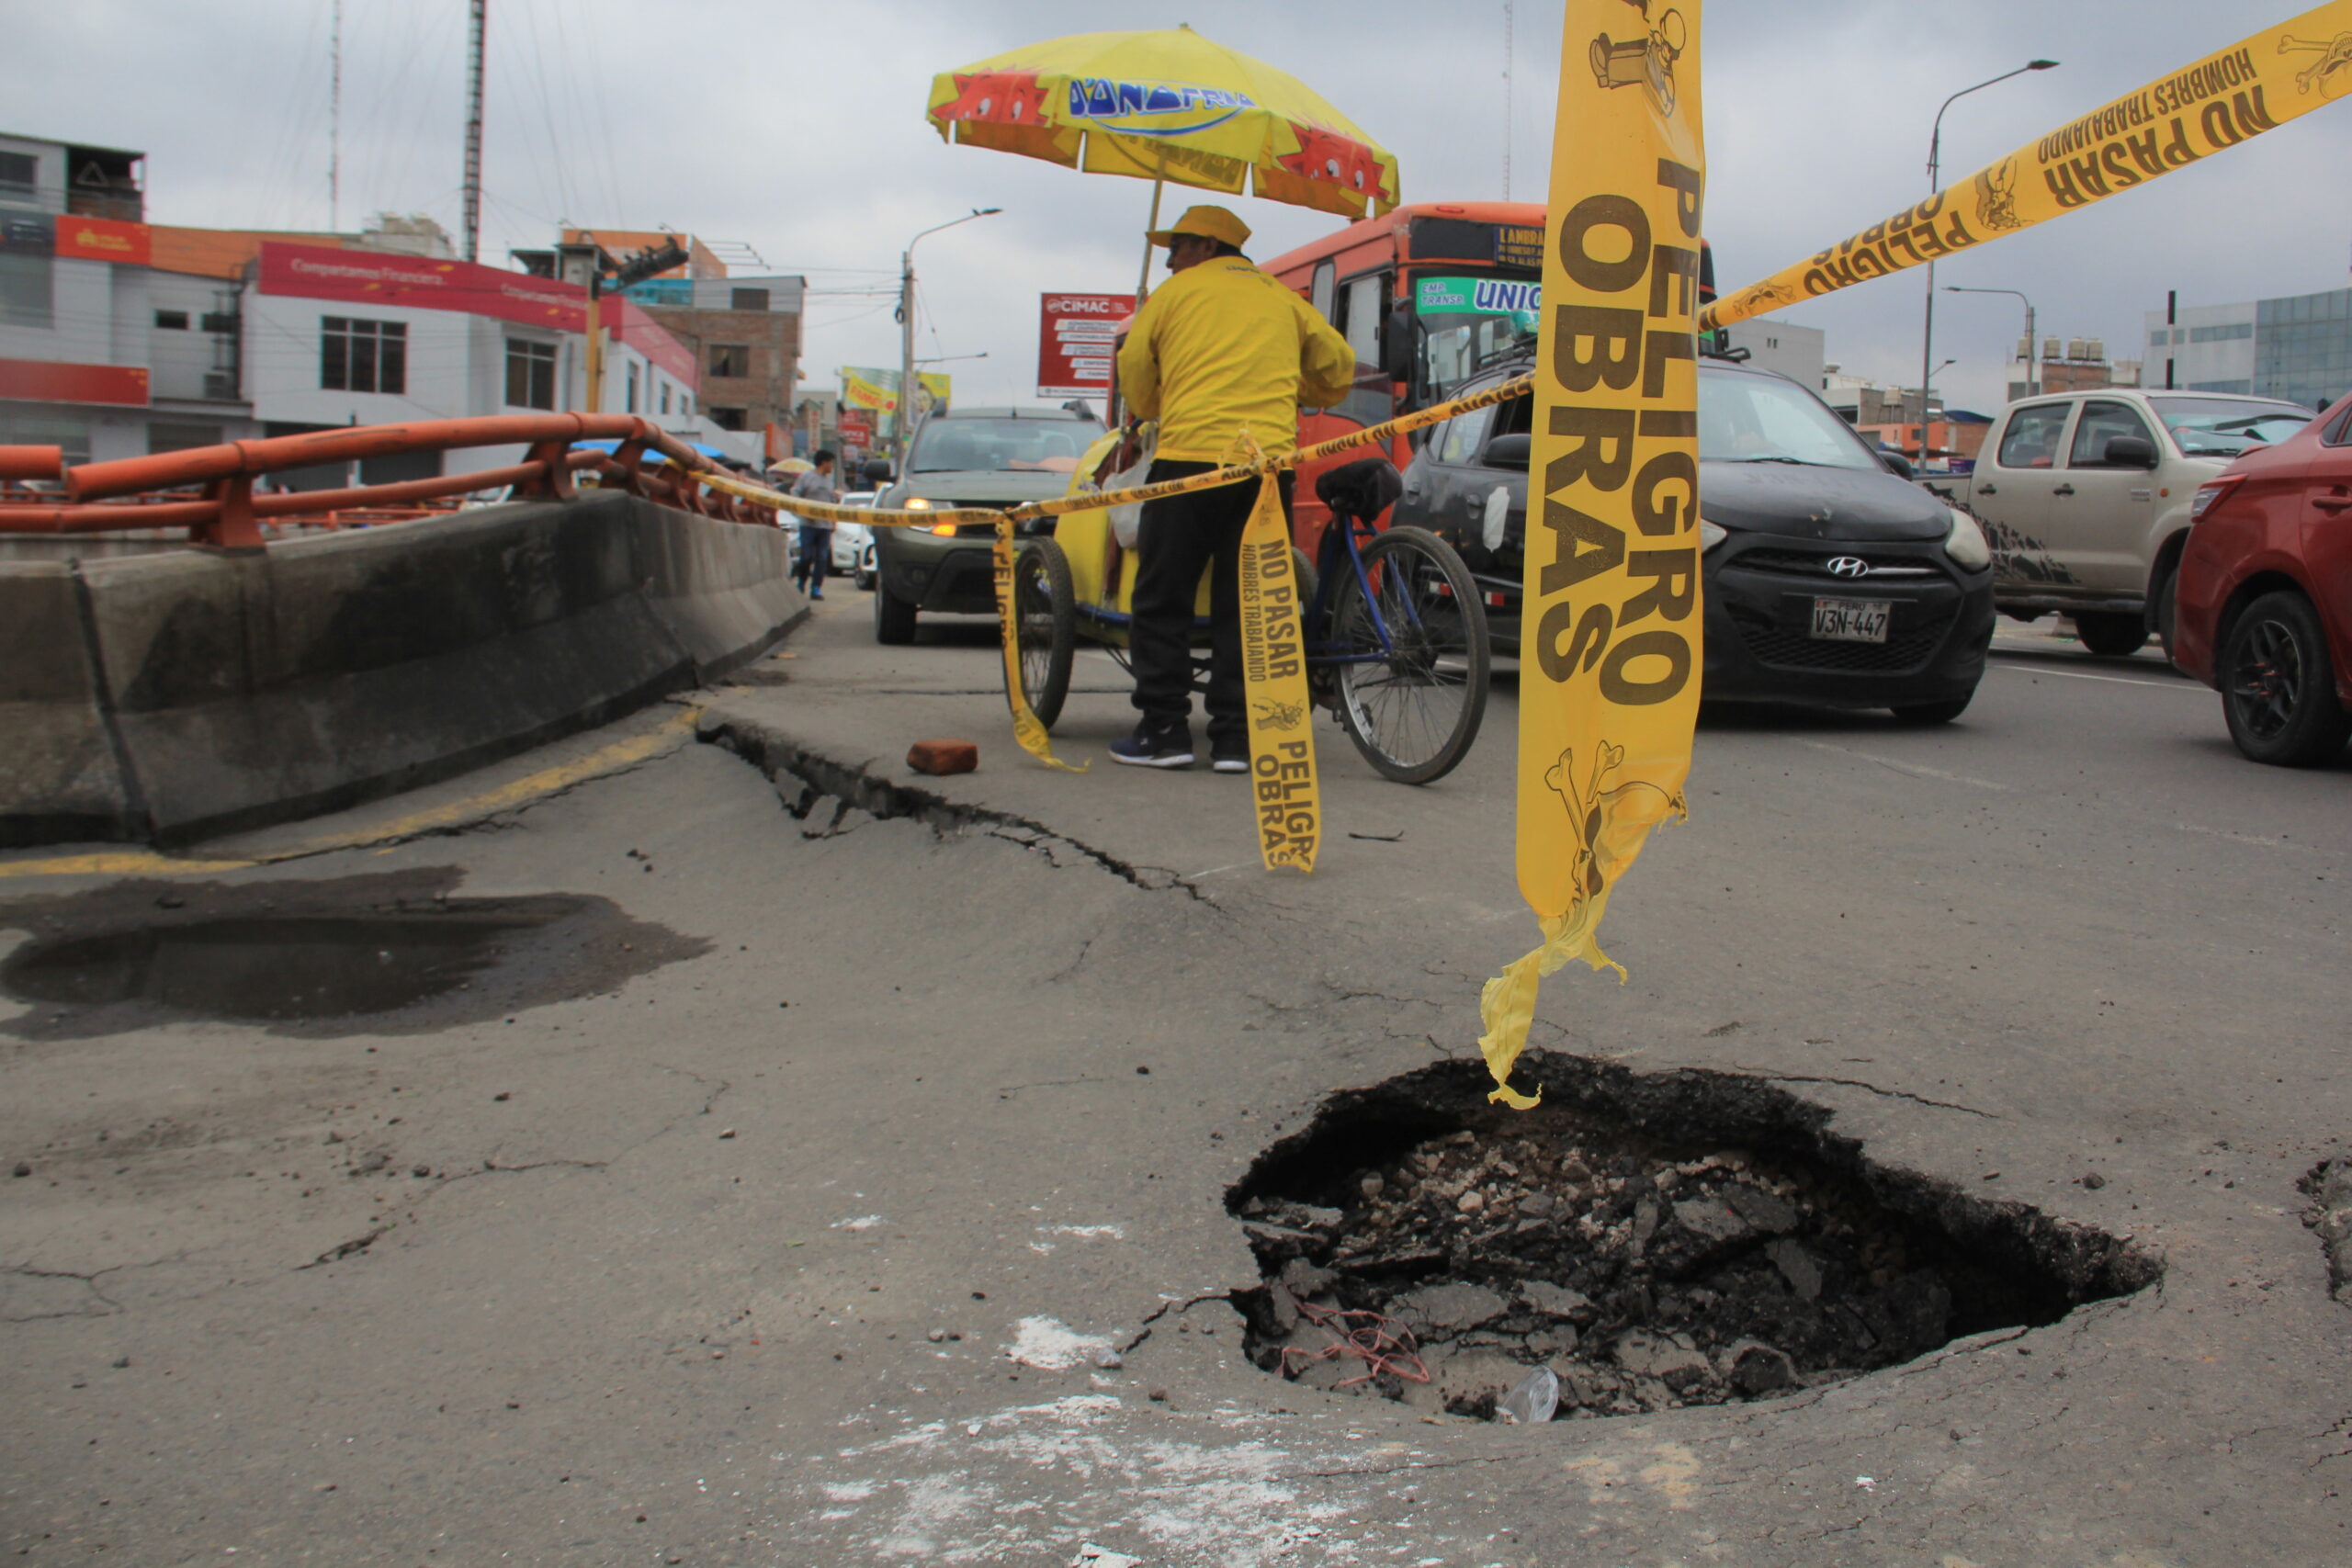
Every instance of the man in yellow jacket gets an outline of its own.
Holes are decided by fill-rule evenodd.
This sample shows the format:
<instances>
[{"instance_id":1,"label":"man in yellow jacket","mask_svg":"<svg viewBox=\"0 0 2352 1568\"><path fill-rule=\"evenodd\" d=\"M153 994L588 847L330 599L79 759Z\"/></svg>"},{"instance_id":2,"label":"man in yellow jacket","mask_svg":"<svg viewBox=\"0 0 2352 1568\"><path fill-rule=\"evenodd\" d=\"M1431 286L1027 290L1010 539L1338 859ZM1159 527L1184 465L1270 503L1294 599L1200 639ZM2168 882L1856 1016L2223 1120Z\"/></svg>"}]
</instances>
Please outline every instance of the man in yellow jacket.
<instances>
[{"instance_id":1,"label":"man in yellow jacket","mask_svg":"<svg viewBox=\"0 0 2352 1568\"><path fill-rule=\"evenodd\" d=\"M1348 343L1297 295L1253 265L1240 252L1250 232L1234 213L1200 205L1149 239L1168 248L1171 278L1139 309L1116 360L1119 390L1136 414L1159 421L1150 482L1189 476L1246 458L1245 433L1269 456L1294 450L1299 407L1324 408L1341 402L1353 384L1356 362ZM1213 768L1245 774L1250 766L1238 600L1239 543L1260 484L1252 480L1148 502L1141 512L1130 637L1138 729L1110 749L1117 762L1166 768L1192 766L1190 636L1198 585L1204 568L1212 571L1213 656L1205 707ZM1287 513L1293 476L1286 470L1279 481Z\"/></svg>"}]
</instances>

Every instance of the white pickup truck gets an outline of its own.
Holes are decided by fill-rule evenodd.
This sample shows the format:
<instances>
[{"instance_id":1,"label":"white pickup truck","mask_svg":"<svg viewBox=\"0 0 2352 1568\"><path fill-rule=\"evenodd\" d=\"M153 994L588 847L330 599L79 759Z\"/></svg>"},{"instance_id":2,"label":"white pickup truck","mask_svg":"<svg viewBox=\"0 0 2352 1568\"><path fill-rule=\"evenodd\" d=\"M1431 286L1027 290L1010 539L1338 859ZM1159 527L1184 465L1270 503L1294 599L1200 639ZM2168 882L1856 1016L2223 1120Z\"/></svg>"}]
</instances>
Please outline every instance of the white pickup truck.
<instances>
[{"instance_id":1,"label":"white pickup truck","mask_svg":"<svg viewBox=\"0 0 2352 1568\"><path fill-rule=\"evenodd\" d=\"M2248 448L2281 440L2311 423L2312 412L2285 401L2241 395L2117 388L2035 398L2011 404L1994 423L1971 475L1928 479L1928 487L1976 518L1993 547L1996 606L2026 621L2054 610L2069 615L2086 649L2101 655L2128 656L2155 633L2169 650L2172 625L2172 576L2190 525L2190 504L2199 487Z\"/></svg>"}]
</instances>

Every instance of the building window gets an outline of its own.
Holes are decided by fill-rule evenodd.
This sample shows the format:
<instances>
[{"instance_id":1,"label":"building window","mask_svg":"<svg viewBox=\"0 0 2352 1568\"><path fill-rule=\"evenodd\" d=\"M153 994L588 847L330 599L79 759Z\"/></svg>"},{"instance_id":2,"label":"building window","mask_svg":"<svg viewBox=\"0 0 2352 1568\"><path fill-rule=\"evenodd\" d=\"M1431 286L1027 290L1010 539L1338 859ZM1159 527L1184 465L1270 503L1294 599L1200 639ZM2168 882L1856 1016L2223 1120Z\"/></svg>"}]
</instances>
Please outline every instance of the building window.
<instances>
[{"instance_id":1,"label":"building window","mask_svg":"<svg viewBox=\"0 0 2352 1568\"><path fill-rule=\"evenodd\" d=\"M771 307L771 291L764 288L736 287L731 289L731 308L736 310L767 312Z\"/></svg>"},{"instance_id":2,"label":"building window","mask_svg":"<svg viewBox=\"0 0 2352 1568\"><path fill-rule=\"evenodd\" d=\"M2254 323L2243 321L2215 325L2194 327L2189 330L2189 342L2194 343L2246 339L2254 335Z\"/></svg>"},{"instance_id":3,"label":"building window","mask_svg":"<svg viewBox=\"0 0 2352 1568\"><path fill-rule=\"evenodd\" d=\"M189 316L188 311L159 309L154 311L154 326L160 330L187 331L189 327Z\"/></svg>"},{"instance_id":4,"label":"building window","mask_svg":"<svg viewBox=\"0 0 2352 1568\"><path fill-rule=\"evenodd\" d=\"M0 153L0 198L25 203L36 201L38 195L38 162L32 154L6 152Z\"/></svg>"},{"instance_id":5,"label":"building window","mask_svg":"<svg viewBox=\"0 0 2352 1568\"><path fill-rule=\"evenodd\" d=\"M52 259L50 254L28 250L0 248L0 323L47 329L53 323Z\"/></svg>"},{"instance_id":6,"label":"building window","mask_svg":"<svg viewBox=\"0 0 2352 1568\"><path fill-rule=\"evenodd\" d=\"M91 429L87 420L28 415L12 412L6 405L0 405L0 446L59 446L63 462L69 466L91 462Z\"/></svg>"},{"instance_id":7,"label":"building window","mask_svg":"<svg viewBox=\"0 0 2352 1568\"><path fill-rule=\"evenodd\" d=\"M749 375L749 346L744 344L715 344L709 346L709 374L715 378L743 378Z\"/></svg>"},{"instance_id":8,"label":"building window","mask_svg":"<svg viewBox=\"0 0 2352 1568\"><path fill-rule=\"evenodd\" d=\"M672 391L670 385L665 381L659 385L659 412L665 416L671 412Z\"/></svg>"},{"instance_id":9,"label":"building window","mask_svg":"<svg viewBox=\"0 0 2352 1568\"><path fill-rule=\"evenodd\" d=\"M747 428L747 412L744 408L711 406L707 411L713 423L724 430L741 431Z\"/></svg>"},{"instance_id":10,"label":"building window","mask_svg":"<svg viewBox=\"0 0 2352 1568\"><path fill-rule=\"evenodd\" d=\"M224 428L218 424L187 423L151 421L147 428L148 450L151 456L221 445L225 438Z\"/></svg>"},{"instance_id":11,"label":"building window","mask_svg":"<svg viewBox=\"0 0 2352 1568\"><path fill-rule=\"evenodd\" d=\"M506 371L505 400L506 405L552 411L555 407L555 344L510 337L506 342Z\"/></svg>"},{"instance_id":12,"label":"building window","mask_svg":"<svg viewBox=\"0 0 2352 1568\"><path fill-rule=\"evenodd\" d=\"M635 413L639 409L639 367L634 362L627 365L625 404L625 412Z\"/></svg>"},{"instance_id":13,"label":"building window","mask_svg":"<svg viewBox=\"0 0 2352 1568\"><path fill-rule=\"evenodd\" d=\"M322 320L321 389L361 392L405 394L406 323L325 316Z\"/></svg>"}]
</instances>

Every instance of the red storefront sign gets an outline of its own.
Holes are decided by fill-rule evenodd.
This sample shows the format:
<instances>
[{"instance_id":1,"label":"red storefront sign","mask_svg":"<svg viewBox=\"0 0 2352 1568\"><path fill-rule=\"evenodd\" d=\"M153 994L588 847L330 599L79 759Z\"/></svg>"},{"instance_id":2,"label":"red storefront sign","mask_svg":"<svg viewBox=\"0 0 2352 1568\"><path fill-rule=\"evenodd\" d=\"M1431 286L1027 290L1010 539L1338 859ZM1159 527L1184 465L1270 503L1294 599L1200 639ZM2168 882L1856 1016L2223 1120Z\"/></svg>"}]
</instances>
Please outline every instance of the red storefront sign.
<instances>
[{"instance_id":1,"label":"red storefront sign","mask_svg":"<svg viewBox=\"0 0 2352 1568\"><path fill-rule=\"evenodd\" d=\"M1037 388L1039 397L1068 397L1107 394L1112 381L1112 363L1118 326L1135 311L1134 295L1046 294L1042 296Z\"/></svg>"},{"instance_id":2,"label":"red storefront sign","mask_svg":"<svg viewBox=\"0 0 2352 1568\"><path fill-rule=\"evenodd\" d=\"M699 389L699 367L695 355L632 300L614 294L599 299L600 317L611 338L644 355L649 360L687 388Z\"/></svg>"},{"instance_id":3,"label":"red storefront sign","mask_svg":"<svg viewBox=\"0 0 2352 1568\"><path fill-rule=\"evenodd\" d=\"M378 252L271 242L261 245L259 291L265 295L460 312L573 333L586 331L587 291L577 285L456 261L386 254Z\"/></svg>"},{"instance_id":4,"label":"red storefront sign","mask_svg":"<svg viewBox=\"0 0 2352 1568\"><path fill-rule=\"evenodd\" d=\"M0 400L12 400L143 407L150 403L148 369L141 367L119 367L0 358Z\"/></svg>"},{"instance_id":5,"label":"red storefront sign","mask_svg":"<svg viewBox=\"0 0 2352 1568\"><path fill-rule=\"evenodd\" d=\"M55 218L54 253L57 256L107 261L129 265L149 265L152 258L152 233L147 224L66 215Z\"/></svg>"}]
</instances>

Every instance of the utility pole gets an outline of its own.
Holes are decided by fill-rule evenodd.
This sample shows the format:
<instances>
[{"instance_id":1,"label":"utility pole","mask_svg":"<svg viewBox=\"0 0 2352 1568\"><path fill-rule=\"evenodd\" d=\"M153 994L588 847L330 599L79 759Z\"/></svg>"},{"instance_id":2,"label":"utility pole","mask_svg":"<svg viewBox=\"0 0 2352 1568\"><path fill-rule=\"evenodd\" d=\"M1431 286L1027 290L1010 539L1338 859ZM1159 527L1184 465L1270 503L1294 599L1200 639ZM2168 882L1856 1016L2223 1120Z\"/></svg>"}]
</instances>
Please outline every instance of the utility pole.
<instances>
[{"instance_id":1,"label":"utility pole","mask_svg":"<svg viewBox=\"0 0 2352 1568\"><path fill-rule=\"evenodd\" d=\"M339 231L339 186L340 143L342 0L333 0L331 32L331 141L329 175L330 186L330 231Z\"/></svg>"},{"instance_id":2,"label":"utility pole","mask_svg":"<svg viewBox=\"0 0 2352 1568\"><path fill-rule=\"evenodd\" d=\"M929 234L1002 211L996 208L973 210L965 217L922 231L911 239L903 252L898 315L901 328L901 363L894 434L895 466L903 476L915 407L917 384L914 356L915 321L915 274L911 260L915 243Z\"/></svg>"},{"instance_id":3,"label":"utility pole","mask_svg":"<svg viewBox=\"0 0 2352 1568\"><path fill-rule=\"evenodd\" d=\"M2018 299L2023 303L2025 313L2025 368L2024 397L2035 396L2040 390L2037 375L2036 341L2037 319L2035 309L2029 297L2019 290L2005 288L1956 286L1944 286L1943 291L2006 295Z\"/></svg>"},{"instance_id":4,"label":"utility pole","mask_svg":"<svg viewBox=\"0 0 2352 1568\"><path fill-rule=\"evenodd\" d=\"M1504 0L1504 69L1502 73L1504 91L1504 132L1502 149L1502 200L1510 201L1511 175L1511 147L1513 126L1513 86L1512 69L1514 47L1514 0Z\"/></svg>"},{"instance_id":5,"label":"utility pole","mask_svg":"<svg viewBox=\"0 0 2352 1568\"><path fill-rule=\"evenodd\" d=\"M2061 62L2039 58L2021 66L1950 96L1940 107L1933 123L1928 168L1931 197L1939 190L1939 161L1940 122L1943 115L1957 99L2028 72L2040 72L2056 67ZM1932 257L1926 265L1925 314L1922 350L1922 388L1920 402L1920 423L1924 433L1928 420L1928 385L1932 377L1933 296L1936 290L1934 264Z\"/></svg>"},{"instance_id":6,"label":"utility pole","mask_svg":"<svg viewBox=\"0 0 2352 1568\"><path fill-rule=\"evenodd\" d=\"M484 55L487 0L469 0L469 40L468 68L468 117L466 125L463 198L464 261L478 263L481 219Z\"/></svg>"}]
</instances>

